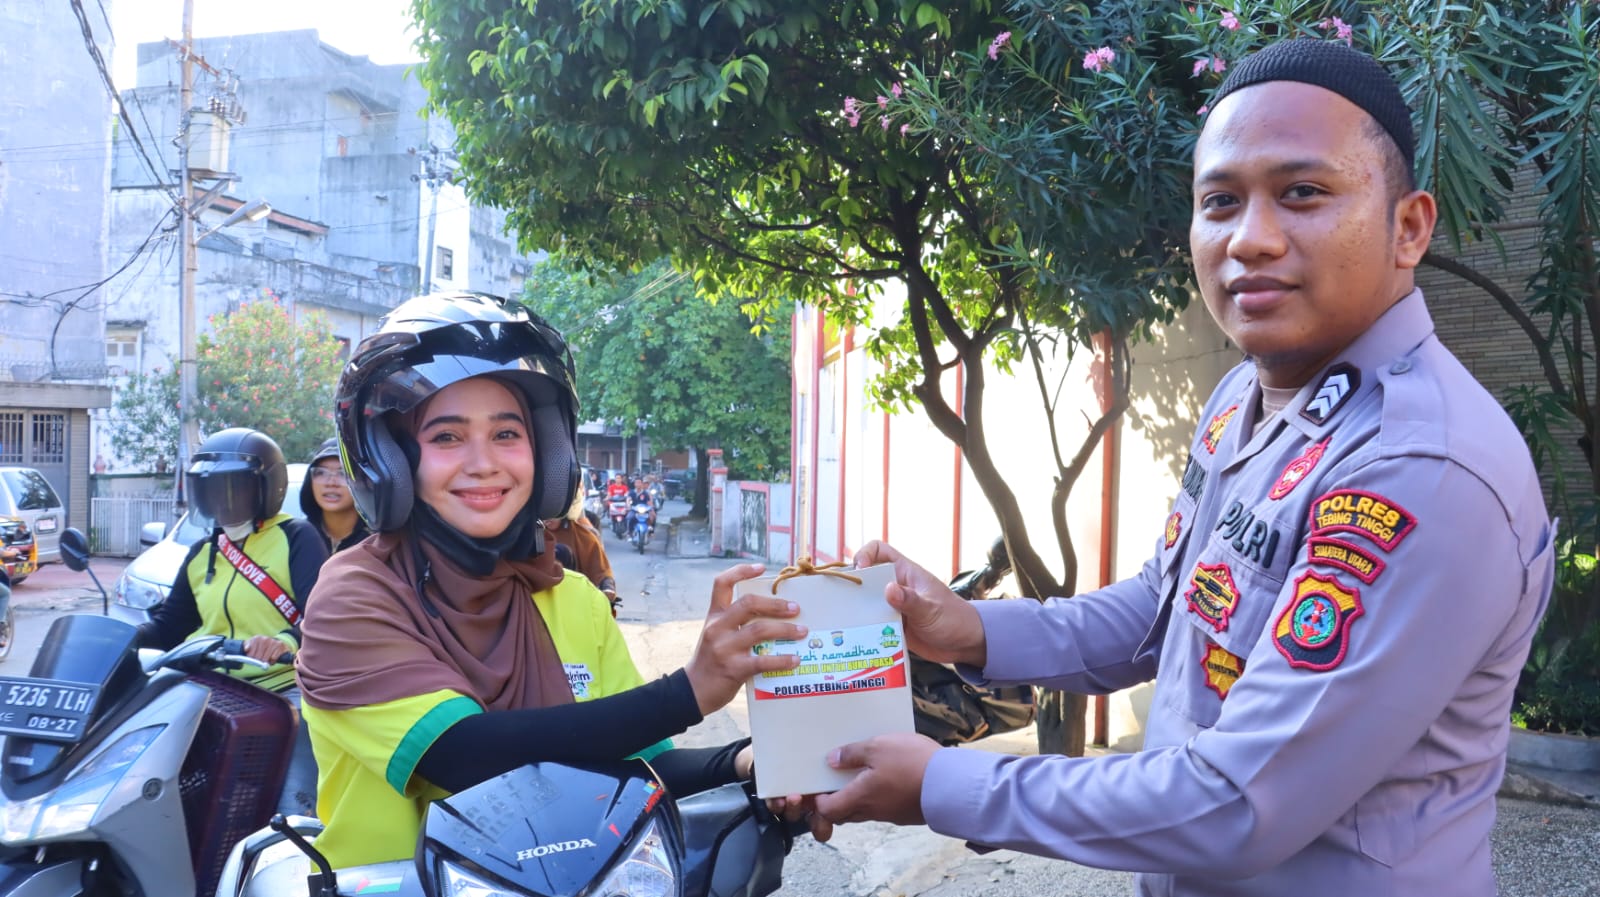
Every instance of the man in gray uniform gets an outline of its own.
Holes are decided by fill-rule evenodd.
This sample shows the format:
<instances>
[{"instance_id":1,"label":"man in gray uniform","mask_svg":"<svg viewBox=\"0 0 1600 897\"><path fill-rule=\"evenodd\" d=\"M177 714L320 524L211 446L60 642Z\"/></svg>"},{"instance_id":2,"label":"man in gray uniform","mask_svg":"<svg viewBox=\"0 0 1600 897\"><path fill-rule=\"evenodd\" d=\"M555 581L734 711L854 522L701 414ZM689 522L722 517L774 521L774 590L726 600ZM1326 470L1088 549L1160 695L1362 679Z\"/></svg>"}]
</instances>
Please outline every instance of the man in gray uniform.
<instances>
[{"instance_id":1,"label":"man in gray uniform","mask_svg":"<svg viewBox=\"0 0 1600 897\"><path fill-rule=\"evenodd\" d=\"M930 658L958 663L976 683L1026 682L1098 694L1158 677L1142 753L1098 758L1018 757L939 747L920 736L892 736L847 746L830 758L836 766L865 770L849 787L814 800L825 820L926 822L938 833L1138 873L1141 895L1493 895L1489 837L1503 767L1512 692L1552 586L1554 532L1526 446L1500 407L1439 342L1412 273L1427 248L1437 213L1431 195L1413 189L1411 119L1394 81L1369 57L1338 42L1295 40L1273 45L1236 66L1219 91L1196 148L1191 241L1198 283L1212 316L1249 359L1225 377L1205 407L1175 502L1153 557L1134 578L1071 600L962 603L936 578L879 542L860 551L858 565L894 561L899 574L887 597L905 613L910 647Z\"/></svg>"}]
</instances>

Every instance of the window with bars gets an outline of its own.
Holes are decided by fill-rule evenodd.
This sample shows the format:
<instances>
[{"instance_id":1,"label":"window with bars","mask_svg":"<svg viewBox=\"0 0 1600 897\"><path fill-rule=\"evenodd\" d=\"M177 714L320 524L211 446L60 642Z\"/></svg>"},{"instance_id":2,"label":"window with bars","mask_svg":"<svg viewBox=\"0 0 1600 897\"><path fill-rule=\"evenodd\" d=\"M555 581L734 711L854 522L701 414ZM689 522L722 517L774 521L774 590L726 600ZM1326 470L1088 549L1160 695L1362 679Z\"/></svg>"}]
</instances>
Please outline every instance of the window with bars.
<instances>
[{"instance_id":1,"label":"window with bars","mask_svg":"<svg viewBox=\"0 0 1600 897\"><path fill-rule=\"evenodd\" d=\"M0 464L24 464L24 433L25 413L20 411L12 412L0 412Z\"/></svg>"},{"instance_id":2,"label":"window with bars","mask_svg":"<svg viewBox=\"0 0 1600 897\"><path fill-rule=\"evenodd\" d=\"M130 375L139 372L139 359L140 335L138 331L108 331L106 338L106 363L111 377L120 377Z\"/></svg>"},{"instance_id":3,"label":"window with bars","mask_svg":"<svg viewBox=\"0 0 1600 897\"><path fill-rule=\"evenodd\" d=\"M66 432L67 422L65 413L36 413L32 416L32 438L30 463L36 465L62 464L66 462Z\"/></svg>"}]
</instances>

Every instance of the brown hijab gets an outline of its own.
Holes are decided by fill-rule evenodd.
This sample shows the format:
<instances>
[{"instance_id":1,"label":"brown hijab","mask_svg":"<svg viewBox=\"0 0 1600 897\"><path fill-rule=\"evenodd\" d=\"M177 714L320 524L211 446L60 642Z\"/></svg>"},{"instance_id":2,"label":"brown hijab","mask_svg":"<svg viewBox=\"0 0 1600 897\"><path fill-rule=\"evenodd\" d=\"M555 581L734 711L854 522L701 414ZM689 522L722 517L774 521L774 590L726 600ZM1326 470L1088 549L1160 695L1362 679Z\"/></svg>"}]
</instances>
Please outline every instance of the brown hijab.
<instances>
[{"instance_id":1,"label":"brown hijab","mask_svg":"<svg viewBox=\"0 0 1600 897\"><path fill-rule=\"evenodd\" d=\"M572 702L572 694L550 633L530 596L555 585L563 577L549 542L538 557L519 561L499 561L490 577L475 577L464 572L428 542L403 532L383 533L335 556L324 566L308 602L298 662L299 681L306 701L323 710L340 710L386 702L448 689L466 695L488 710L533 708Z\"/></svg>"}]
</instances>

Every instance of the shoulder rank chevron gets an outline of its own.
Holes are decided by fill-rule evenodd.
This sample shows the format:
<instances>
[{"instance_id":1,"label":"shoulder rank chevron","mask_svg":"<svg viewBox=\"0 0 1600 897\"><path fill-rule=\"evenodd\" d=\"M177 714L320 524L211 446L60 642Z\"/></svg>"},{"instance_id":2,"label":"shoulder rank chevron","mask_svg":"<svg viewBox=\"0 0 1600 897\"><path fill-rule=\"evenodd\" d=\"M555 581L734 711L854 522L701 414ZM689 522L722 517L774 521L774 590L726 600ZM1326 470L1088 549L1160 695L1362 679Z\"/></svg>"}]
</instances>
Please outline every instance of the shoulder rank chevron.
<instances>
[{"instance_id":1,"label":"shoulder rank chevron","mask_svg":"<svg viewBox=\"0 0 1600 897\"><path fill-rule=\"evenodd\" d=\"M1324 376L1318 388L1300 412L1303 418L1320 425L1330 419L1333 415L1358 388L1360 380L1359 370L1347 363L1341 363L1330 368Z\"/></svg>"}]
</instances>

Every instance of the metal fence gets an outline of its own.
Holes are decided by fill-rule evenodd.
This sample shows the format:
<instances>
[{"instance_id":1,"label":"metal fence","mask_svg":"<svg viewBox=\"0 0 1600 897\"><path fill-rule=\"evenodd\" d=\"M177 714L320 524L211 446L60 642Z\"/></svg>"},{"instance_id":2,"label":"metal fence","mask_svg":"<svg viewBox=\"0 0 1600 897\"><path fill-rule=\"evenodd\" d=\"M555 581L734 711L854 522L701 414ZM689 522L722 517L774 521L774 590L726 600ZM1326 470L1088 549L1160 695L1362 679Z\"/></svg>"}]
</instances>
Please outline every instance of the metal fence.
<instances>
[{"instance_id":1,"label":"metal fence","mask_svg":"<svg viewBox=\"0 0 1600 897\"><path fill-rule=\"evenodd\" d=\"M170 498L114 497L91 498L89 539L91 552L100 555L134 557L142 550L139 540L140 529L147 522L171 523L174 519L174 500Z\"/></svg>"}]
</instances>

